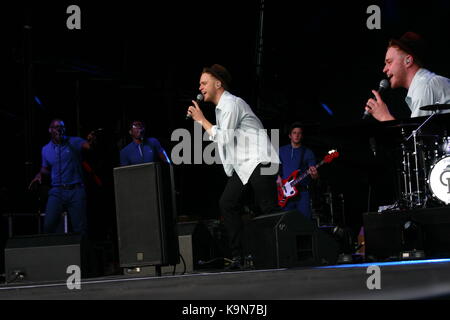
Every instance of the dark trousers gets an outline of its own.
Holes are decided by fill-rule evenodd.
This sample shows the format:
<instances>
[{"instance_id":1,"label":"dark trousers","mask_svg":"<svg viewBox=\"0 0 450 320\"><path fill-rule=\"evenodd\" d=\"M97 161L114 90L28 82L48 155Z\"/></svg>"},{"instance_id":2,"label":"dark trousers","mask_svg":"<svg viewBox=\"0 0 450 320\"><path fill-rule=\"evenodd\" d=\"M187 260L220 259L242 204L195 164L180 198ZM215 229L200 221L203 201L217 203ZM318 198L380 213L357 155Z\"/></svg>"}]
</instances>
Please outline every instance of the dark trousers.
<instances>
[{"instance_id":1,"label":"dark trousers","mask_svg":"<svg viewBox=\"0 0 450 320\"><path fill-rule=\"evenodd\" d=\"M85 236L86 232L86 194L84 186L78 186L73 189L67 190L56 187L51 188L49 192L44 223L44 233L56 233L60 232L59 228L61 220L61 215L66 209L72 225L73 232L80 233Z\"/></svg>"},{"instance_id":2,"label":"dark trousers","mask_svg":"<svg viewBox=\"0 0 450 320\"><path fill-rule=\"evenodd\" d=\"M241 215L243 210L242 201L242 196L247 187L251 187L257 204L262 214L266 214L281 211L277 204L277 194L276 179L277 175L261 175L261 167L267 167L270 165L265 165L259 164L253 172L247 184L244 186L235 171L228 181L219 203L224 220L224 224L228 234L230 248L233 257L242 255L242 237L243 223Z\"/></svg>"}]
</instances>

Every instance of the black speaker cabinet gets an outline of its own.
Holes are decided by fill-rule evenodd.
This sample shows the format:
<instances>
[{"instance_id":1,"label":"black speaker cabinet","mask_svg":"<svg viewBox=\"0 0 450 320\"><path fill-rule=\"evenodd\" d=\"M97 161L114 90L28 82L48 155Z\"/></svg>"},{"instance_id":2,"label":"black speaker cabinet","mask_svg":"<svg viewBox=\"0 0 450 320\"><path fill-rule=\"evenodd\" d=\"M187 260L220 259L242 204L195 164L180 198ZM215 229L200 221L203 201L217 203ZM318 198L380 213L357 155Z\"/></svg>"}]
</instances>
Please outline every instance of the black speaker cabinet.
<instances>
[{"instance_id":1,"label":"black speaker cabinet","mask_svg":"<svg viewBox=\"0 0 450 320\"><path fill-rule=\"evenodd\" d=\"M144 164L114 168L114 176L118 238L120 267L133 267L157 265L173 265L179 262L178 236L176 230L176 211L173 180L173 169L171 165L160 163L148 163Z\"/></svg>"},{"instance_id":2,"label":"black speaker cabinet","mask_svg":"<svg viewBox=\"0 0 450 320\"><path fill-rule=\"evenodd\" d=\"M276 268L331 264L336 263L339 252L339 246L336 240L328 234L322 231L311 221L305 218L302 214L297 211L288 211L284 212L256 217L246 225L244 233L244 246L246 254L252 255L255 268Z\"/></svg>"},{"instance_id":3,"label":"black speaker cabinet","mask_svg":"<svg viewBox=\"0 0 450 320\"><path fill-rule=\"evenodd\" d=\"M422 241L426 257L431 258L450 258L450 206L443 207L422 209L415 210L412 217L412 223L420 227Z\"/></svg>"},{"instance_id":4,"label":"black speaker cabinet","mask_svg":"<svg viewBox=\"0 0 450 320\"><path fill-rule=\"evenodd\" d=\"M8 240L5 249L5 273L7 282L32 282L53 281L66 280L71 275L67 273L67 268L72 265L80 266L81 271L81 275L84 276L86 269L85 261L81 249L81 236L77 235L57 234L59 235L43 235L15 237Z\"/></svg>"},{"instance_id":5,"label":"black speaker cabinet","mask_svg":"<svg viewBox=\"0 0 450 320\"><path fill-rule=\"evenodd\" d=\"M389 259L396 259L400 257L402 251L407 251L403 232L406 223L410 220L410 216L409 212L392 212L386 213L368 212L363 214L365 246L365 254L367 258L380 260ZM414 248L418 250L423 248Z\"/></svg>"},{"instance_id":6,"label":"black speaker cabinet","mask_svg":"<svg viewBox=\"0 0 450 320\"><path fill-rule=\"evenodd\" d=\"M423 250L426 258L433 258L450 257L450 207L439 207L435 208L427 208L410 210L399 212L388 212L378 213L370 212L363 215L366 250L366 256L371 256L377 259L399 258L402 252L416 250Z\"/></svg>"},{"instance_id":7,"label":"black speaker cabinet","mask_svg":"<svg viewBox=\"0 0 450 320\"><path fill-rule=\"evenodd\" d=\"M228 240L225 236L225 229L221 222L217 220L204 220L206 221L184 222L179 222L177 228L179 236L190 235L192 240L192 252L193 268L196 269L206 268L206 269L214 267L221 268L223 267L223 256L229 256L227 240Z\"/></svg>"}]
</instances>

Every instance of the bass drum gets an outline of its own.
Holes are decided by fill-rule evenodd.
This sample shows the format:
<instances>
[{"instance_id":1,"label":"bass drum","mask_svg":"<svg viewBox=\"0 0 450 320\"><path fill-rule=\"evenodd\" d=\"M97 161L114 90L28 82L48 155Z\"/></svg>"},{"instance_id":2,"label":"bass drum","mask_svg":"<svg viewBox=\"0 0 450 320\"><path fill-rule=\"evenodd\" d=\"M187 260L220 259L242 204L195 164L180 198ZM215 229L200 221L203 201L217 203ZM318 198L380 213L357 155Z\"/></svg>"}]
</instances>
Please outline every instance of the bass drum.
<instances>
[{"instance_id":1,"label":"bass drum","mask_svg":"<svg viewBox=\"0 0 450 320\"><path fill-rule=\"evenodd\" d=\"M434 197L440 200L446 204L450 204L450 154L449 156L445 156L435 163L431 168L429 176L428 183L430 190Z\"/></svg>"}]
</instances>

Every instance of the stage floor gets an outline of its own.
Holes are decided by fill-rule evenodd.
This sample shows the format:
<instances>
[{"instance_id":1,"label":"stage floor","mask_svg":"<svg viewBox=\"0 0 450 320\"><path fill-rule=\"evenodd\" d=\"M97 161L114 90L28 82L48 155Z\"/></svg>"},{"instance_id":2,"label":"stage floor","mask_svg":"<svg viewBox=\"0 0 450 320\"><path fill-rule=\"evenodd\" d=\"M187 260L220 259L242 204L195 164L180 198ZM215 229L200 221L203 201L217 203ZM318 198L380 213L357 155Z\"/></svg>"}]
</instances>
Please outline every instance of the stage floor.
<instances>
[{"instance_id":1,"label":"stage floor","mask_svg":"<svg viewBox=\"0 0 450 320\"><path fill-rule=\"evenodd\" d=\"M428 260L373 263L319 267L223 272L215 271L172 276L150 277L115 276L103 278L82 279L81 289L69 290L65 282L54 283L0 284L0 300L36 299L51 300L55 299L62 300L101 300L106 299L147 300L279 300L306 299L310 300L347 299L446 299L450 298L450 259ZM374 265L379 267L379 282L374 281L376 274L367 269ZM373 289L368 289L368 283L372 285ZM375 288L378 282L379 289Z\"/></svg>"}]
</instances>

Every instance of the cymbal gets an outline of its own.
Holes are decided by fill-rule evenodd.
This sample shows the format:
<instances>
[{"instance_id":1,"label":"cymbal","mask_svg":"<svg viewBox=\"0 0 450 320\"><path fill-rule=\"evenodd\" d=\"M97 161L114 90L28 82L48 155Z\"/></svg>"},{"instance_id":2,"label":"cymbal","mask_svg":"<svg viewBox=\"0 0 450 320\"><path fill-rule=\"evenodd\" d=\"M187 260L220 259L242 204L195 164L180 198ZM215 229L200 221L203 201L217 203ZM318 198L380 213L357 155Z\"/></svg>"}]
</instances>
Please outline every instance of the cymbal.
<instances>
[{"instance_id":1,"label":"cymbal","mask_svg":"<svg viewBox=\"0 0 450 320\"><path fill-rule=\"evenodd\" d=\"M423 106L419 108L420 110L429 111L447 110L450 109L450 104L435 104L433 105Z\"/></svg>"}]
</instances>

